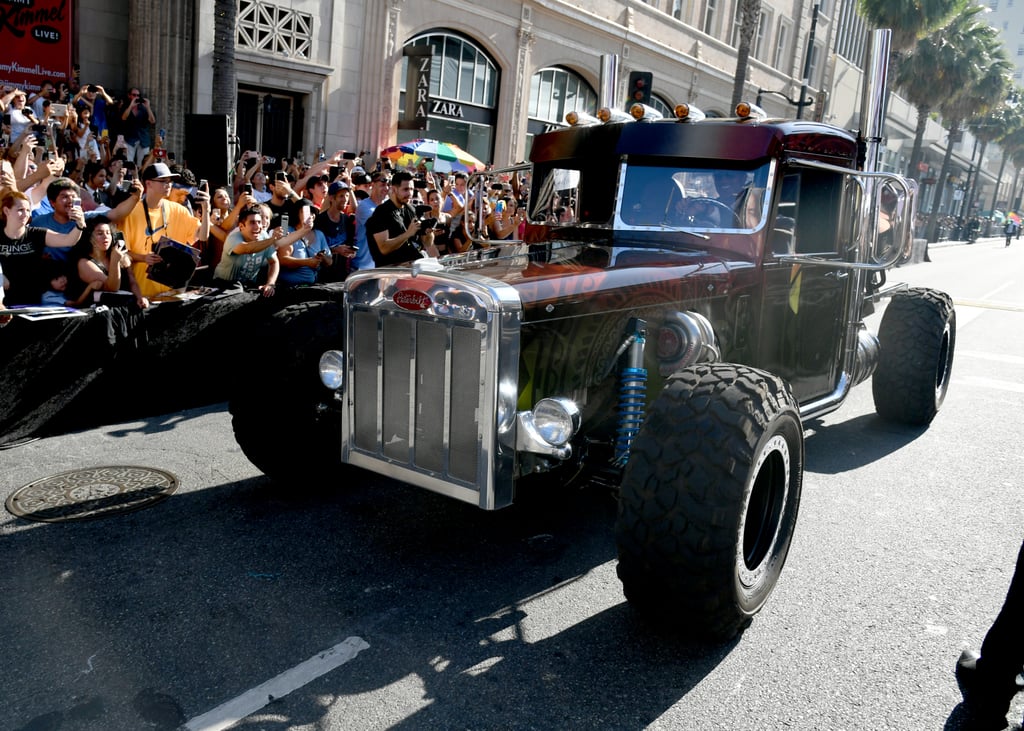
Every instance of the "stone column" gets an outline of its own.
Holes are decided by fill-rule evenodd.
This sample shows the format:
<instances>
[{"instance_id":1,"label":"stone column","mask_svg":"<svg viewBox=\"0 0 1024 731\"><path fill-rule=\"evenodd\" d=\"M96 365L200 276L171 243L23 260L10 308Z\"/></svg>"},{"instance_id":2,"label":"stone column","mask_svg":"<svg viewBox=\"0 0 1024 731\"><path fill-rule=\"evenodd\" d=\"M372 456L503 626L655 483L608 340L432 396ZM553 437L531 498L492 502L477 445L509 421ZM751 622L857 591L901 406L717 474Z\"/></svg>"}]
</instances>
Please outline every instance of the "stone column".
<instances>
[{"instance_id":1,"label":"stone column","mask_svg":"<svg viewBox=\"0 0 1024 731\"><path fill-rule=\"evenodd\" d=\"M397 108L400 66L402 57L402 39L398 38L399 17L403 0L383 0L367 3L361 65L358 119L355 137L359 143L368 145L373 158L364 162L372 164L380 150L390 144L394 137L397 121Z\"/></svg>"},{"instance_id":2,"label":"stone column","mask_svg":"<svg viewBox=\"0 0 1024 731\"><path fill-rule=\"evenodd\" d=\"M192 111L192 96L194 56L194 41L193 36L195 9L192 0L129 0L128 72L127 85L140 87L149 99L156 119L155 129L167 129L166 148L181 154L184 148L185 114Z\"/></svg>"},{"instance_id":3,"label":"stone column","mask_svg":"<svg viewBox=\"0 0 1024 731\"><path fill-rule=\"evenodd\" d=\"M518 30L518 46L515 72L514 96L508 146L506 150L506 162L510 164L525 159L524 149L528 119L528 98L531 80L530 73L531 64L530 57L534 39L532 24L524 22ZM495 161L502 158L495 150Z\"/></svg>"}]
</instances>

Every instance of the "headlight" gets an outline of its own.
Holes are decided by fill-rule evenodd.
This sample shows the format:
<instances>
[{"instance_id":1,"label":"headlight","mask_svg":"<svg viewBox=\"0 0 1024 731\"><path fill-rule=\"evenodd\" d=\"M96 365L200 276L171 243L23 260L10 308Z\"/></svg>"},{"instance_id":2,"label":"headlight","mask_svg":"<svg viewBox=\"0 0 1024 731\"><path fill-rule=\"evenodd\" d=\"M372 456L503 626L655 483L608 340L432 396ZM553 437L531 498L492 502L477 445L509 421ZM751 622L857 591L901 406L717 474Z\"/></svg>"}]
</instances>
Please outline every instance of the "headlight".
<instances>
[{"instance_id":1,"label":"headlight","mask_svg":"<svg viewBox=\"0 0 1024 731\"><path fill-rule=\"evenodd\" d=\"M539 435L547 442L556 446L562 446L569 442L576 432L580 423L580 410L571 400L563 398L545 398L536 403L533 410L533 421Z\"/></svg>"},{"instance_id":2,"label":"headlight","mask_svg":"<svg viewBox=\"0 0 1024 731\"><path fill-rule=\"evenodd\" d=\"M328 350L320 357L319 364L319 374L321 382L330 390L337 390L344 384L345 366L344 359L344 355L341 351L333 350Z\"/></svg>"}]
</instances>

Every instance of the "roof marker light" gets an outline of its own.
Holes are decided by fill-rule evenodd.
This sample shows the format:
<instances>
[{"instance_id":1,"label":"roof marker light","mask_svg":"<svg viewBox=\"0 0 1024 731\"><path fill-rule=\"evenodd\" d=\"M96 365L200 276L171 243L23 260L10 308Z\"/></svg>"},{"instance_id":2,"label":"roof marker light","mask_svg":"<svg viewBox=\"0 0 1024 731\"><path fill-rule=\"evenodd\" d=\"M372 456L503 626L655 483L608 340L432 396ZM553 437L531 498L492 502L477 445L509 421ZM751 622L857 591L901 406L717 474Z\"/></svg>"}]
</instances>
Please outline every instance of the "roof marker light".
<instances>
[{"instance_id":1,"label":"roof marker light","mask_svg":"<svg viewBox=\"0 0 1024 731\"><path fill-rule=\"evenodd\" d=\"M763 109L756 105L746 102L740 102L736 107L736 116L742 121L752 120L757 122L762 121L767 118L767 113Z\"/></svg>"},{"instance_id":2,"label":"roof marker light","mask_svg":"<svg viewBox=\"0 0 1024 731\"><path fill-rule=\"evenodd\" d=\"M567 123L571 126L588 126L600 124L601 120L585 112L577 111L571 111L567 113L565 118Z\"/></svg>"},{"instance_id":3,"label":"roof marker light","mask_svg":"<svg viewBox=\"0 0 1024 731\"><path fill-rule=\"evenodd\" d=\"M599 120L604 123L618 123L632 121L633 119L630 115L619 110L606 107L602 107L597 114Z\"/></svg>"},{"instance_id":4,"label":"roof marker light","mask_svg":"<svg viewBox=\"0 0 1024 731\"><path fill-rule=\"evenodd\" d=\"M658 111L652 107L640 103L636 103L630 106L629 114L637 121L657 121L662 119L663 115Z\"/></svg>"},{"instance_id":5,"label":"roof marker light","mask_svg":"<svg viewBox=\"0 0 1024 731\"><path fill-rule=\"evenodd\" d=\"M684 103L680 103L675 106L673 111L676 119L680 121L695 122L704 120L706 116L702 110Z\"/></svg>"}]
</instances>

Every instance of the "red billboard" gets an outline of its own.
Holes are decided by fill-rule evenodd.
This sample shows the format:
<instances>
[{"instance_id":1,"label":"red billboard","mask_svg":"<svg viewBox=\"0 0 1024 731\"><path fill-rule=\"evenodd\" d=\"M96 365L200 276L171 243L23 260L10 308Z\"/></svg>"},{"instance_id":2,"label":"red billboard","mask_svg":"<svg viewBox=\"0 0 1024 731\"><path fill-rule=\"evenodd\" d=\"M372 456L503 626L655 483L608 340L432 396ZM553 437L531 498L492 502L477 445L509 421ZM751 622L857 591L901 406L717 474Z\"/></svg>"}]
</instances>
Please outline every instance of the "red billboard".
<instances>
[{"instance_id":1,"label":"red billboard","mask_svg":"<svg viewBox=\"0 0 1024 731\"><path fill-rule=\"evenodd\" d=\"M71 0L0 0L0 84L33 91L38 89L43 81L67 82L71 77L72 21Z\"/></svg>"}]
</instances>

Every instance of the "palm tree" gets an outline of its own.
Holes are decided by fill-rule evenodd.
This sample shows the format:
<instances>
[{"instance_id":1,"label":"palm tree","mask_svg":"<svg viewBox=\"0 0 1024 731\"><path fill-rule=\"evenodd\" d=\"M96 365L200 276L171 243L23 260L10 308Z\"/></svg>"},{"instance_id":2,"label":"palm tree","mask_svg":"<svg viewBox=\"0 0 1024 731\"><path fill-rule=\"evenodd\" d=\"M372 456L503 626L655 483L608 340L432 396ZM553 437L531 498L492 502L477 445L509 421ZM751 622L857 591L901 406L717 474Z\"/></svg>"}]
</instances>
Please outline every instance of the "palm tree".
<instances>
[{"instance_id":1,"label":"palm tree","mask_svg":"<svg viewBox=\"0 0 1024 731\"><path fill-rule=\"evenodd\" d=\"M741 15L739 34L739 44L737 50L737 62L731 104L731 108L735 108L742 98L747 72L752 41L759 22L761 11L761 0L739 0L739 11Z\"/></svg>"},{"instance_id":2,"label":"palm tree","mask_svg":"<svg viewBox=\"0 0 1024 731\"><path fill-rule=\"evenodd\" d=\"M1021 118L1018 109L1019 89L1012 89L1006 100L985 114L975 117L968 121L968 127L977 140L982 144L978 158L978 171L974 178L966 203L965 210L969 212L973 210L974 205L977 195L981 163L984 159L985 152L990 142L996 142L1015 128L1016 122Z\"/></svg>"},{"instance_id":3,"label":"palm tree","mask_svg":"<svg viewBox=\"0 0 1024 731\"><path fill-rule=\"evenodd\" d=\"M973 12L958 36L947 35L947 39L952 45L959 59L957 63L967 74L970 80L959 90L939 103L939 110L950 133L950 137L934 197L928 227L927 241L932 242L937 241L937 230L942 197L949 173L954 138L964 120L983 113L1005 98L1013 69L996 29L973 18L978 14Z\"/></svg>"},{"instance_id":4,"label":"palm tree","mask_svg":"<svg viewBox=\"0 0 1024 731\"><path fill-rule=\"evenodd\" d=\"M917 123L913 147L907 172L908 177L918 178L918 164L921 160L923 139L928 120L937 101L953 95L969 81L968 68L958 62L956 46L946 39L962 33L966 20L976 14L973 9L954 17L949 24L918 40L909 54L902 60L894 76L895 84L917 111Z\"/></svg>"},{"instance_id":5,"label":"palm tree","mask_svg":"<svg viewBox=\"0 0 1024 731\"><path fill-rule=\"evenodd\" d=\"M877 28L892 28L891 48L894 54L899 54L912 48L917 40L943 25L955 14L966 6L967 0L858 0L858 9L867 22Z\"/></svg>"},{"instance_id":6,"label":"palm tree","mask_svg":"<svg viewBox=\"0 0 1024 731\"><path fill-rule=\"evenodd\" d=\"M1018 116L1017 127L999 139L1003 155L995 189L993 195L991 208L995 210L998 199L998 194L1007 161L1012 161L1017 168L1017 174L1024 165L1024 113L1018 108L1022 116ZM1016 178L1007 198L1008 205L1012 205L1014 198L1014 189L1017 183Z\"/></svg>"}]
</instances>

